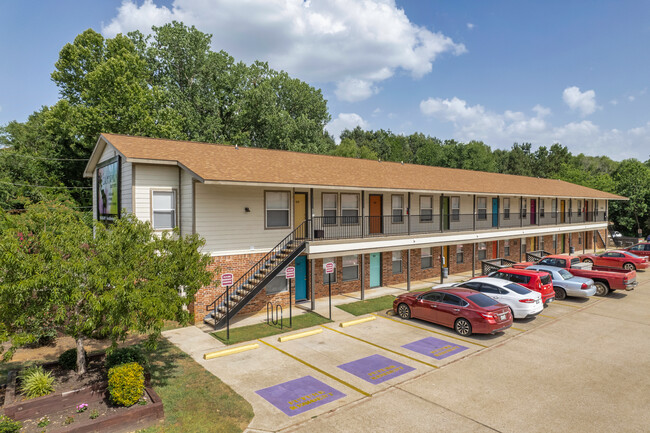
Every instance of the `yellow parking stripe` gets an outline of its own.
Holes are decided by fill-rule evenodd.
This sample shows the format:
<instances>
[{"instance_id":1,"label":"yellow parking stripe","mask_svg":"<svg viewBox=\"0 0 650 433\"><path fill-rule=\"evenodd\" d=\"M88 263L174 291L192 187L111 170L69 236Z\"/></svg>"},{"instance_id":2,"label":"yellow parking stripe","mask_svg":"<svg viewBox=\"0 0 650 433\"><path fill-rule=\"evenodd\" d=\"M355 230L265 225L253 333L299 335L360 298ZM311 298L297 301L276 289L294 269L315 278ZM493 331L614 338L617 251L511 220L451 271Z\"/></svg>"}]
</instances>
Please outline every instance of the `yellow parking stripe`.
<instances>
[{"instance_id":1,"label":"yellow parking stripe","mask_svg":"<svg viewBox=\"0 0 650 433\"><path fill-rule=\"evenodd\" d=\"M437 334L442 335L446 337L472 344L482 347L487 348L488 346L460 338L456 337L430 329L402 321L396 320L391 318L376 314L378 317L408 326L409 326Z\"/></svg>"},{"instance_id":2,"label":"yellow parking stripe","mask_svg":"<svg viewBox=\"0 0 650 433\"><path fill-rule=\"evenodd\" d=\"M557 319L557 317L550 316L542 314L537 315L539 316L553 319Z\"/></svg>"},{"instance_id":3,"label":"yellow parking stripe","mask_svg":"<svg viewBox=\"0 0 650 433\"><path fill-rule=\"evenodd\" d=\"M389 352L393 353L406 358L423 364L433 368L439 368L438 366L431 364L409 356L391 349L381 346L371 342L334 329L328 327L323 325L320 325L324 328L329 330L354 339Z\"/></svg>"},{"instance_id":4,"label":"yellow parking stripe","mask_svg":"<svg viewBox=\"0 0 650 433\"><path fill-rule=\"evenodd\" d=\"M556 304L561 306L565 306L578 309L583 307L581 306L577 306L572 304L561 302L563 301L554 301L553 304L554 305Z\"/></svg>"},{"instance_id":5,"label":"yellow parking stripe","mask_svg":"<svg viewBox=\"0 0 650 433\"><path fill-rule=\"evenodd\" d=\"M372 395L368 393L343 380L338 378L332 374L328 373L317 367L275 346L262 340L258 339L258 341L274 349L295 360L338 382L348 387L365 396L369 397Z\"/></svg>"},{"instance_id":6,"label":"yellow parking stripe","mask_svg":"<svg viewBox=\"0 0 650 433\"><path fill-rule=\"evenodd\" d=\"M512 327L508 328L511 329L522 332L525 332L526 330L510 326Z\"/></svg>"}]
</instances>

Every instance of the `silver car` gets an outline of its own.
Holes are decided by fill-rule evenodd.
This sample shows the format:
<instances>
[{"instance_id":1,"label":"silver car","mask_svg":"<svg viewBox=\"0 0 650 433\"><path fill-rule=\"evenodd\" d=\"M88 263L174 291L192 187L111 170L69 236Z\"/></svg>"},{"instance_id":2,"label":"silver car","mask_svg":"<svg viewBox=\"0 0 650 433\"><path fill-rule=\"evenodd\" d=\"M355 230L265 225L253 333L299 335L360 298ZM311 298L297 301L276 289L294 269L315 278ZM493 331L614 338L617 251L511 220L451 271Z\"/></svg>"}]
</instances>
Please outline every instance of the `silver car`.
<instances>
[{"instance_id":1,"label":"silver car","mask_svg":"<svg viewBox=\"0 0 650 433\"><path fill-rule=\"evenodd\" d=\"M586 298L592 296L596 293L596 288L593 280L575 276L565 269L551 266L535 265L525 268L531 270L548 272L551 276L552 281L557 300L563 299L567 296Z\"/></svg>"}]
</instances>

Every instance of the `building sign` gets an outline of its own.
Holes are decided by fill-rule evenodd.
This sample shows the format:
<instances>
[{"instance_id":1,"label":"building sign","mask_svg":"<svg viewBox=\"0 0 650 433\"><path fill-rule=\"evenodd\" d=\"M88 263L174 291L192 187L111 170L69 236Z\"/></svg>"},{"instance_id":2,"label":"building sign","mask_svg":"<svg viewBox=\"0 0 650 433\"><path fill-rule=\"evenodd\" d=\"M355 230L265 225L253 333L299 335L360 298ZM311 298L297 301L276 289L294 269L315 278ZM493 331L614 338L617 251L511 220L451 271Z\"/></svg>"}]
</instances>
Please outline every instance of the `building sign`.
<instances>
[{"instance_id":1,"label":"building sign","mask_svg":"<svg viewBox=\"0 0 650 433\"><path fill-rule=\"evenodd\" d=\"M334 264L333 262L329 262L325 264L325 272L328 274L332 274L334 271Z\"/></svg>"},{"instance_id":2,"label":"building sign","mask_svg":"<svg viewBox=\"0 0 650 433\"><path fill-rule=\"evenodd\" d=\"M274 386L256 391L256 393L273 405L288 416L294 416L312 409L339 399L345 397L343 393L310 376L306 376L301 378L282 383Z\"/></svg>"},{"instance_id":3,"label":"building sign","mask_svg":"<svg viewBox=\"0 0 650 433\"><path fill-rule=\"evenodd\" d=\"M428 337L423 339L404 345L402 347L436 359L443 359L468 349L467 347L432 337Z\"/></svg>"},{"instance_id":4,"label":"building sign","mask_svg":"<svg viewBox=\"0 0 650 433\"><path fill-rule=\"evenodd\" d=\"M414 368L390 359L379 354L375 354L368 357L344 364L337 367L352 374L372 384L378 384L388 380L402 375L415 370Z\"/></svg>"},{"instance_id":5,"label":"building sign","mask_svg":"<svg viewBox=\"0 0 650 433\"><path fill-rule=\"evenodd\" d=\"M224 287L228 287L233 285L233 274L231 273L225 273L221 275L221 286Z\"/></svg>"},{"instance_id":6,"label":"building sign","mask_svg":"<svg viewBox=\"0 0 650 433\"><path fill-rule=\"evenodd\" d=\"M96 182L97 190L97 217L99 221L111 222L119 218L120 208L120 161L118 156L117 156L98 165Z\"/></svg>"},{"instance_id":7,"label":"building sign","mask_svg":"<svg viewBox=\"0 0 650 433\"><path fill-rule=\"evenodd\" d=\"M295 267L287 267L285 271L286 277L288 279L296 278L295 277Z\"/></svg>"}]
</instances>

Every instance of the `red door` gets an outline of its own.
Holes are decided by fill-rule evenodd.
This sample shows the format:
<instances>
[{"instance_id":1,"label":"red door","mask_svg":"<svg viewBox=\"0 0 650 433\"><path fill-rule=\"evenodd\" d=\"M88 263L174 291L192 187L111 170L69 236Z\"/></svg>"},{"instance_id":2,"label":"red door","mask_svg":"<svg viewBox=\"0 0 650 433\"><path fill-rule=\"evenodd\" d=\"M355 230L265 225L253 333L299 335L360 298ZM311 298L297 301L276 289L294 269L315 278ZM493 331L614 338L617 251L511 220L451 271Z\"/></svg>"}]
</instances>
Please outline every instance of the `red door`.
<instances>
[{"instance_id":1,"label":"red door","mask_svg":"<svg viewBox=\"0 0 650 433\"><path fill-rule=\"evenodd\" d=\"M498 258L498 241L493 241L492 244L492 258L494 259Z\"/></svg>"},{"instance_id":2,"label":"red door","mask_svg":"<svg viewBox=\"0 0 650 433\"><path fill-rule=\"evenodd\" d=\"M535 199L531 199L530 202L531 209L530 210L530 221L531 225L537 224L536 223L536 201Z\"/></svg>"}]
</instances>

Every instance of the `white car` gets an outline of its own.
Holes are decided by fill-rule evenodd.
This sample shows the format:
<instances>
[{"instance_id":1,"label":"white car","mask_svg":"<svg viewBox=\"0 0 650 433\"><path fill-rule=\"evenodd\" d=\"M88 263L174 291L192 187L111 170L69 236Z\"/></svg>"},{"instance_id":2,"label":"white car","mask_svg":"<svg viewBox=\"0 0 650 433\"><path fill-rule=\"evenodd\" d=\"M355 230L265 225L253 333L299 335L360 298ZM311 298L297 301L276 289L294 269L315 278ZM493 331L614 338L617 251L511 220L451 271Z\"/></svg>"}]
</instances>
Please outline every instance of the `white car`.
<instances>
[{"instance_id":1,"label":"white car","mask_svg":"<svg viewBox=\"0 0 650 433\"><path fill-rule=\"evenodd\" d=\"M506 305L510 308L513 318L521 319L531 317L533 317L543 311L544 306L539 292L530 290L523 286L503 279L487 277L479 277L466 282L442 285L434 288L451 287L463 287L472 289L480 292L501 303Z\"/></svg>"}]
</instances>

